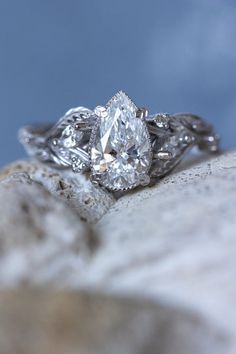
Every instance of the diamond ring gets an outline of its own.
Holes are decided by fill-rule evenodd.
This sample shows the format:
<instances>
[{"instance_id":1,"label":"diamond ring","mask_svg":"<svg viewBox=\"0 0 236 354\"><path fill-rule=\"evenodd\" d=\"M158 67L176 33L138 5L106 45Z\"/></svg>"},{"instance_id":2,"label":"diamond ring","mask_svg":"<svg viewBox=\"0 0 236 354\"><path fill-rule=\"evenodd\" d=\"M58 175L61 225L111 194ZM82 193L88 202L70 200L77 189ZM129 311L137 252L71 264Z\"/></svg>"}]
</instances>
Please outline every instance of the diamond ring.
<instances>
[{"instance_id":1,"label":"diamond ring","mask_svg":"<svg viewBox=\"0 0 236 354\"><path fill-rule=\"evenodd\" d=\"M41 162L49 163L58 168L71 168L75 172L90 172L90 179L96 184L113 191L129 190L140 185L144 186L166 175L179 163L187 151L196 145L202 150L216 153L219 149L219 139L210 125L197 116L189 113L172 114L159 113L150 116L146 108L138 108L124 92L120 91L109 101L105 107L98 106L93 110L82 107L71 109L54 125L40 128L25 127L20 130L19 135L20 142L24 145L29 155L38 158Z\"/></svg>"}]
</instances>

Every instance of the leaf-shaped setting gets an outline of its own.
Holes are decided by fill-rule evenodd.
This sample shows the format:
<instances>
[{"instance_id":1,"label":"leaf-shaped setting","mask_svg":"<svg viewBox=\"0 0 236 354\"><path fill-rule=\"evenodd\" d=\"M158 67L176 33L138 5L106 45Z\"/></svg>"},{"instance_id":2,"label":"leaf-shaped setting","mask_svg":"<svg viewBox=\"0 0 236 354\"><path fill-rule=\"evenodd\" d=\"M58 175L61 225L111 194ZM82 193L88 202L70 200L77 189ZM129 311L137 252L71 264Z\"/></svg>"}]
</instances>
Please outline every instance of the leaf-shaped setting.
<instances>
[{"instance_id":1,"label":"leaf-shaped setting","mask_svg":"<svg viewBox=\"0 0 236 354\"><path fill-rule=\"evenodd\" d=\"M72 166L72 168L75 172L79 172L84 170L89 167L88 143L89 143L90 136L95 119L93 111L90 110L84 107L78 107L68 111L50 131L49 133L50 137L49 141L51 150L58 160L57 163L66 166Z\"/></svg>"}]
</instances>

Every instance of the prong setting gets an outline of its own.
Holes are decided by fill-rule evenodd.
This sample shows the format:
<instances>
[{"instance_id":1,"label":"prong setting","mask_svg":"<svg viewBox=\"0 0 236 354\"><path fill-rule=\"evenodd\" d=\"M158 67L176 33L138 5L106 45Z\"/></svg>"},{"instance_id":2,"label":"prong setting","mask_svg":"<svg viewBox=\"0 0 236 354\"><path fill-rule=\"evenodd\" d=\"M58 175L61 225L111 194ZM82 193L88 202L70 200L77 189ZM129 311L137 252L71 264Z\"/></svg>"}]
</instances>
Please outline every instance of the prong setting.
<instances>
[{"instance_id":1,"label":"prong setting","mask_svg":"<svg viewBox=\"0 0 236 354\"><path fill-rule=\"evenodd\" d=\"M141 119L145 119L148 115L149 113L147 108L143 107L140 108L139 107L136 113L136 117Z\"/></svg>"},{"instance_id":2,"label":"prong setting","mask_svg":"<svg viewBox=\"0 0 236 354\"><path fill-rule=\"evenodd\" d=\"M156 158L160 160L166 161L172 158L172 153L168 151L158 151L154 156L154 158Z\"/></svg>"},{"instance_id":3,"label":"prong setting","mask_svg":"<svg viewBox=\"0 0 236 354\"><path fill-rule=\"evenodd\" d=\"M100 118L105 118L107 116L107 112L106 107L100 106L96 106L98 107L95 107L94 111L95 115L99 117Z\"/></svg>"},{"instance_id":4,"label":"prong setting","mask_svg":"<svg viewBox=\"0 0 236 354\"><path fill-rule=\"evenodd\" d=\"M91 182L95 185L98 186L100 184L101 176L101 175L97 173L96 175L96 173L92 173L90 177Z\"/></svg>"},{"instance_id":5,"label":"prong setting","mask_svg":"<svg viewBox=\"0 0 236 354\"><path fill-rule=\"evenodd\" d=\"M57 146L58 142L58 139L56 138L55 137L52 141L52 145L55 146Z\"/></svg>"}]
</instances>

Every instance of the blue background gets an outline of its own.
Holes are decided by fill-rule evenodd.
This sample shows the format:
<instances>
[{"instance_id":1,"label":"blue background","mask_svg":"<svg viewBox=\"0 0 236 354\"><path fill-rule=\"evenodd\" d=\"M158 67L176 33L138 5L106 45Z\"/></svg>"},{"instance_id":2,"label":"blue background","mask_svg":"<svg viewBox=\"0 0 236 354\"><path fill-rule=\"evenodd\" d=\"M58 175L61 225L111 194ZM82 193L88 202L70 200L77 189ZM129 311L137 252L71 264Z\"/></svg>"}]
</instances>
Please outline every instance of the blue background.
<instances>
[{"instance_id":1,"label":"blue background","mask_svg":"<svg viewBox=\"0 0 236 354\"><path fill-rule=\"evenodd\" d=\"M172 112L183 111L190 111L207 117L222 135L224 147L232 147L236 145L236 2L232 0L135 0L63 0L0 0L0 105L1 112L0 151L0 165L25 155L16 138L18 128L26 123L55 121L68 109L75 106L82 105L93 108L98 104L104 104L119 89L125 90L139 106L147 106L151 112L162 111Z\"/></svg>"}]
</instances>

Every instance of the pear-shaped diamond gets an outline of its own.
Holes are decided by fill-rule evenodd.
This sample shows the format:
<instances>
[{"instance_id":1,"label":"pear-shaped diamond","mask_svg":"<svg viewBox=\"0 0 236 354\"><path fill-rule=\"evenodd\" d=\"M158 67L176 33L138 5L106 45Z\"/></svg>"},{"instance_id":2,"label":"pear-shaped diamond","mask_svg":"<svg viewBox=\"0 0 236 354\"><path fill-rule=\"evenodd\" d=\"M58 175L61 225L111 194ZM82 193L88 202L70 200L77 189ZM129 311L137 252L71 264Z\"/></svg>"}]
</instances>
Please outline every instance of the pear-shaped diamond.
<instances>
[{"instance_id":1,"label":"pear-shaped diamond","mask_svg":"<svg viewBox=\"0 0 236 354\"><path fill-rule=\"evenodd\" d=\"M113 97L106 107L106 111L101 114L99 121L94 129L90 143L91 147L91 166L93 175L96 175L100 183L110 189L115 190L122 190L135 187L141 183L148 172L150 165L152 156L150 139L146 124L143 120L137 117L137 108L125 93L120 92Z\"/></svg>"}]
</instances>

